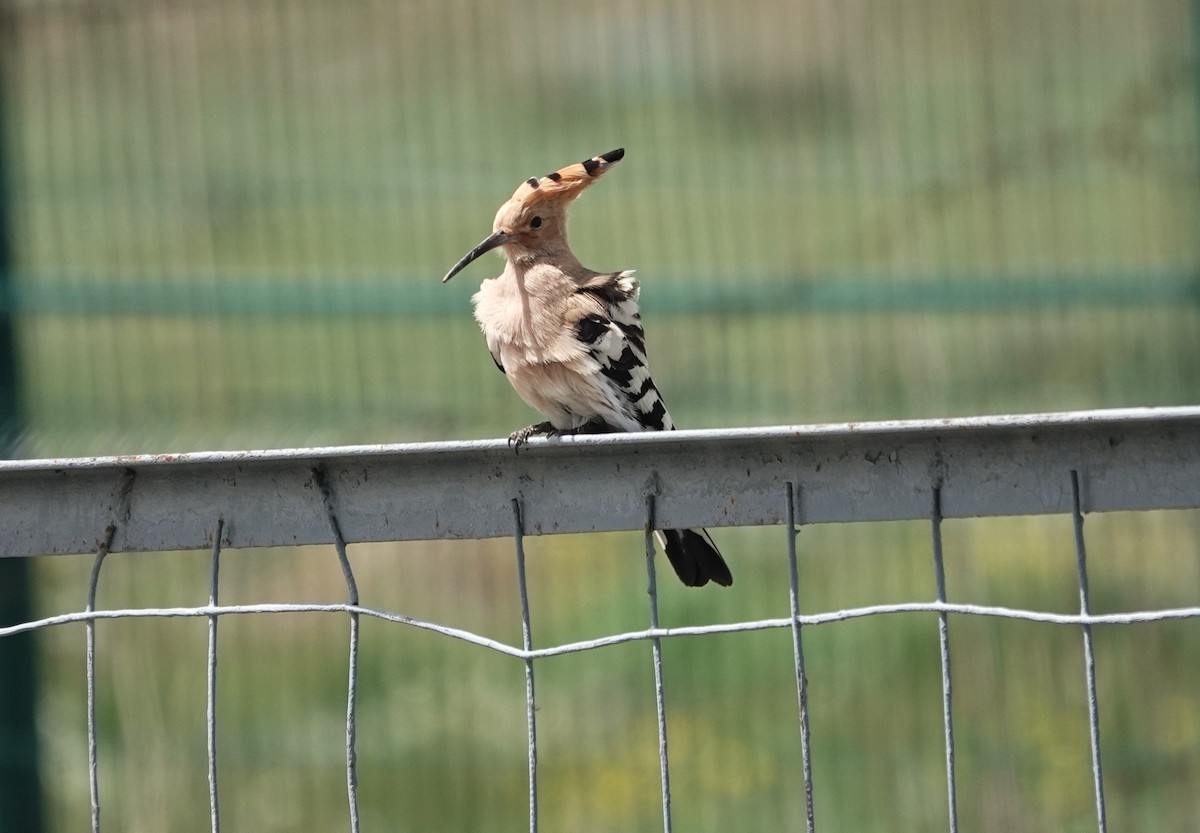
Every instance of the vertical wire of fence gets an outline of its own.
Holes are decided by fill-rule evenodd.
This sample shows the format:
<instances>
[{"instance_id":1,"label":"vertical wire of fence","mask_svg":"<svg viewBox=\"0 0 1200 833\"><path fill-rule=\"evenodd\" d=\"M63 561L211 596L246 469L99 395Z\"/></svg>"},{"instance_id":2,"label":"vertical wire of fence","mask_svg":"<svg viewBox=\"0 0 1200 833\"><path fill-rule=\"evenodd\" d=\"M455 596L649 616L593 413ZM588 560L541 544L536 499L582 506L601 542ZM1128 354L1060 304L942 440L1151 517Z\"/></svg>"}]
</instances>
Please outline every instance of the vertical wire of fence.
<instances>
[{"instance_id":1,"label":"vertical wire of fence","mask_svg":"<svg viewBox=\"0 0 1200 833\"><path fill-rule=\"evenodd\" d=\"M654 674L660 763L660 774L664 833L672 833L671 790L661 638L656 633L659 629L659 616L655 561L655 496L649 493L645 498L645 527L644 531L650 628L654 634L651 639Z\"/></svg>"},{"instance_id":2,"label":"vertical wire of fence","mask_svg":"<svg viewBox=\"0 0 1200 833\"><path fill-rule=\"evenodd\" d=\"M799 594L799 577L797 551L797 539L799 534L797 505L801 495L789 480L786 484L787 552L789 565L791 625L801 740L802 770L804 783L806 827L808 833L815 833L815 818L810 729L808 705L808 682L803 647Z\"/></svg>"},{"instance_id":3,"label":"vertical wire of fence","mask_svg":"<svg viewBox=\"0 0 1200 833\"><path fill-rule=\"evenodd\" d=\"M958 833L958 824L954 732L952 709L952 675L948 612L941 609L938 614L940 658L941 662L945 748L949 829L953 833ZM936 600L940 606L947 603L946 593L942 537L942 524L941 487L940 483L933 487L931 517L932 547L935 574Z\"/></svg>"},{"instance_id":4,"label":"vertical wire of fence","mask_svg":"<svg viewBox=\"0 0 1200 833\"><path fill-rule=\"evenodd\" d=\"M526 690L526 708L528 759L529 803L529 824L531 833L538 833L538 799L536 702L533 658L527 654L532 651L532 636L530 610L528 597L524 541L524 529L520 501L514 497L512 503L514 522L514 536L519 595L522 624L522 646L525 653L524 661Z\"/></svg>"},{"instance_id":5,"label":"vertical wire of fence","mask_svg":"<svg viewBox=\"0 0 1200 833\"><path fill-rule=\"evenodd\" d=\"M219 833L220 825L217 756L217 707L216 702L217 680L217 665L218 615L213 613L208 616L208 637L206 703L206 733L210 812L210 825L212 833ZM219 603L219 571L224 521L223 517L218 519L213 539L210 563L209 607L216 609Z\"/></svg>"},{"instance_id":6,"label":"vertical wire of fence","mask_svg":"<svg viewBox=\"0 0 1200 833\"><path fill-rule=\"evenodd\" d=\"M360 827L359 816L356 737L357 733L357 692L359 669L359 613L352 609L349 615L350 623L346 718L346 777L351 833L359 833ZM318 467L312 470L312 476L322 495L326 516L345 583L347 587L348 603L353 609L359 606L359 596L356 581L348 557L347 546L335 508L333 492L324 470Z\"/></svg>"},{"instance_id":7,"label":"vertical wire of fence","mask_svg":"<svg viewBox=\"0 0 1200 833\"><path fill-rule=\"evenodd\" d=\"M86 622L86 689L88 768L92 833L100 833L100 815L101 811L99 790L96 709L96 666L95 662L96 640L96 621L92 619ZM89 579L85 611L92 614L96 609L96 598L101 568L112 545L116 527L111 523L106 531L105 538L94 559Z\"/></svg>"},{"instance_id":8,"label":"vertical wire of fence","mask_svg":"<svg viewBox=\"0 0 1200 833\"><path fill-rule=\"evenodd\" d=\"M1099 717L1094 646L1091 624L1085 619L1081 626L1083 639L1091 753L1097 820L1099 833L1107 833L1107 818L1101 752L1101 737ZM1081 612L1082 617L1090 617L1090 604L1081 491L1078 470L1071 470L1070 475L1072 502L1072 515Z\"/></svg>"},{"instance_id":9,"label":"vertical wire of fence","mask_svg":"<svg viewBox=\"0 0 1200 833\"><path fill-rule=\"evenodd\" d=\"M99 783L97 709L96 640L96 620L90 617L86 622L86 638L85 655L88 768L88 774L91 810L91 825L93 833L101 833L101 808ZM136 475L134 470L126 467L121 470L116 496L115 514L105 528L103 537L98 546L89 577L85 609L88 614L94 614L101 571L104 562L114 547L119 529L130 520L132 512L132 496Z\"/></svg>"}]
</instances>

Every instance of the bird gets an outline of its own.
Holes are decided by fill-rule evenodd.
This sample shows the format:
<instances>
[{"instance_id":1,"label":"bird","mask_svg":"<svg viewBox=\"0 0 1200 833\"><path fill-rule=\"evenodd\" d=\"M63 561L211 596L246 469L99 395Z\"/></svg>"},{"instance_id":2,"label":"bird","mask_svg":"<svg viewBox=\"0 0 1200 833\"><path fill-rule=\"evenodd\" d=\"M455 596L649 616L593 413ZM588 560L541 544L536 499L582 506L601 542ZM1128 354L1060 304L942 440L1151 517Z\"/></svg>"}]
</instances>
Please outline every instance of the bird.
<instances>
[{"instance_id":1,"label":"bird","mask_svg":"<svg viewBox=\"0 0 1200 833\"><path fill-rule=\"evenodd\" d=\"M633 270L600 272L584 267L568 245L567 214L571 203L626 155L622 147L525 181L497 211L491 234L461 258L442 278L444 284L485 253L499 249L506 260L501 276L485 280L471 302L492 359L523 401L547 419L511 433L509 443L517 452L533 436L674 430L674 424L650 372L639 308L640 284ZM667 529L654 533L678 576L685 586L732 585L732 574L710 535L703 529Z\"/></svg>"}]
</instances>

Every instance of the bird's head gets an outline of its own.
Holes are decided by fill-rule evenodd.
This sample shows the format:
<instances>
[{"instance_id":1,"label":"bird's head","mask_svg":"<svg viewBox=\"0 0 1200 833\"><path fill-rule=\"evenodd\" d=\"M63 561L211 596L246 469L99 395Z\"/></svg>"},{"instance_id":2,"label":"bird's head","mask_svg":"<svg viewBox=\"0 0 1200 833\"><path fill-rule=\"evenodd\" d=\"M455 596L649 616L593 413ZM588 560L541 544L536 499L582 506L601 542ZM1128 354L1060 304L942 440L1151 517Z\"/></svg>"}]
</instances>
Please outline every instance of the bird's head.
<instances>
[{"instance_id":1,"label":"bird's head","mask_svg":"<svg viewBox=\"0 0 1200 833\"><path fill-rule=\"evenodd\" d=\"M521 184L510 199L501 206L494 221L492 233L462 258L442 279L444 283L480 256L499 247L505 247L509 254L534 253L565 245L567 210L571 202L624 156L624 148L619 148L539 177L532 177Z\"/></svg>"}]
</instances>

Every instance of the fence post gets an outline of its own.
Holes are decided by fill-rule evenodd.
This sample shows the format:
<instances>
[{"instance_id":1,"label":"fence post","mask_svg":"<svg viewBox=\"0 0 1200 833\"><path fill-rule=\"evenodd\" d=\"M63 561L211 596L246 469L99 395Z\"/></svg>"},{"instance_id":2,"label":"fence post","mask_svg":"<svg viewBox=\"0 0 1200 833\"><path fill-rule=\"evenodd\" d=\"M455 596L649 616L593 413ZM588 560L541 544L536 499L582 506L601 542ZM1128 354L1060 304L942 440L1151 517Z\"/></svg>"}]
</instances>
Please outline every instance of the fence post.
<instances>
[{"instance_id":1,"label":"fence post","mask_svg":"<svg viewBox=\"0 0 1200 833\"><path fill-rule=\"evenodd\" d=\"M27 831L37 833L42 830L42 816L35 704L37 672L33 633L0 638L0 749L0 831ZM7 134L7 104L14 97L8 86L16 43L15 4L0 3L0 458L15 457L21 433L21 411L18 364L13 326L14 312L12 278L14 257L8 176ZM32 611L28 558L5 558L0 551L0 626L30 620Z\"/></svg>"}]
</instances>

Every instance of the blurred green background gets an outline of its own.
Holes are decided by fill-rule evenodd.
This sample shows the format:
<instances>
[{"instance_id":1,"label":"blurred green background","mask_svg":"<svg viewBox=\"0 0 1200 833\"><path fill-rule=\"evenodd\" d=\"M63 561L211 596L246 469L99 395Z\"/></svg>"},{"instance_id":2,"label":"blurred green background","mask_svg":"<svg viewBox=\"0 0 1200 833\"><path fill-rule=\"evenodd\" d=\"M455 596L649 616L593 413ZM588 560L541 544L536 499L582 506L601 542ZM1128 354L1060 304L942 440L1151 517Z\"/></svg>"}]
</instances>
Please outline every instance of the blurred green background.
<instances>
[{"instance_id":1,"label":"blurred green background","mask_svg":"<svg viewBox=\"0 0 1200 833\"><path fill-rule=\"evenodd\" d=\"M495 209L523 179L620 145L627 159L575 208L572 244L593 269L638 269L654 376L681 427L706 427L1195 403L1200 382L1200 5L1192 0L771 0L586 3L344 0L0 0L0 107L15 258L5 302L16 317L27 457L503 436L534 418L494 369L470 314L469 294L500 267L491 257L443 287L439 276L488 231ZM525 825L524 688L521 664L399 627L364 621L360 764L364 829L513 830ZM808 631L818 828L829 830L939 830L945 819L936 619L909 615L830 625ZM1068 627L953 619L962 824L981 831L1094 830L1080 634ZM220 690L223 819L229 830L343 829L346 823L342 747L346 623L337 617L291 616L223 620ZM665 649L678 830L801 828L803 797L789 634L781 632L669 641ZM204 622L119 621L99 626L101 785L106 826L129 831L205 830ZM632 645L539 663L544 829L655 830L660 824L650 648ZM1096 638L1112 829L1192 831L1200 808L1200 630L1194 621L1099 630ZM511 541L353 547L364 602L520 641ZM535 643L540 646L645 624L640 537L635 534L529 540ZM945 548L950 599L1069 611L1078 606L1069 518L948 522ZM1090 518L1094 608L1108 611L1198 604L1200 517L1191 512ZM928 531L921 523L813 528L801 535L804 610L933 597ZM48 831L87 826L81 627L40 634L40 730ZM787 571L782 530L717 531L738 581L730 592L663 586L664 625L787 614ZM332 550L230 552L223 567L223 602L341 599L340 576ZM207 600L207 553L113 556L101 577L100 606L198 604ZM90 559L50 558L33 569L39 613L82 608Z\"/></svg>"}]
</instances>

